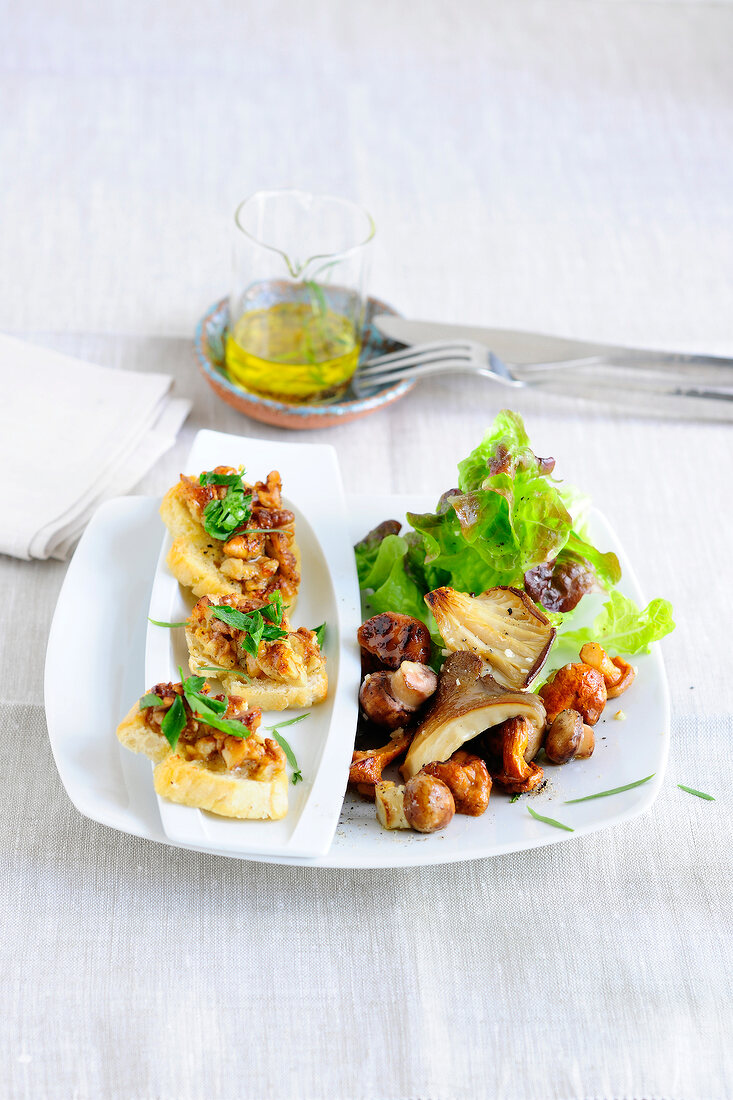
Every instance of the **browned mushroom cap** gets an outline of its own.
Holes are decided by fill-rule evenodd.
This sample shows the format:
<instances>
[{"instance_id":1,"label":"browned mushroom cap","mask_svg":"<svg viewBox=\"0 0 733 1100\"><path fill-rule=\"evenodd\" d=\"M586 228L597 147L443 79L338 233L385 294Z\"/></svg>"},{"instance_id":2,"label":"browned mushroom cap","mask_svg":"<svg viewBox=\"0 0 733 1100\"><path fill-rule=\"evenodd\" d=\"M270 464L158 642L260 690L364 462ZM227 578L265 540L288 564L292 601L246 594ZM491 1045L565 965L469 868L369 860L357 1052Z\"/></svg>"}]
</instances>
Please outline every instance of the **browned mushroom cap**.
<instances>
[{"instance_id":1,"label":"browned mushroom cap","mask_svg":"<svg viewBox=\"0 0 733 1100\"><path fill-rule=\"evenodd\" d=\"M565 764L576 756L582 742L584 725L583 720L579 713L571 709L566 709L559 713L552 723L547 733L544 746L545 752L549 760L553 763L559 765Z\"/></svg>"},{"instance_id":2,"label":"browned mushroom cap","mask_svg":"<svg viewBox=\"0 0 733 1100\"><path fill-rule=\"evenodd\" d=\"M419 620L406 615L389 612L384 612L364 622L357 632L358 640L363 651L387 668L396 669L404 660L426 664L430 657L431 649L430 635L426 625Z\"/></svg>"},{"instance_id":3,"label":"browned mushroom cap","mask_svg":"<svg viewBox=\"0 0 733 1100\"><path fill-rule=\"evenodd\" d=\"M634 681L636 673L635 668L621 657L617 656L611 659L612 664L618 669L620 674L618 680L610 686L607 685L607 696L609 699L617 697L625 692L631 685Z\"/></svg>"},{"instance_id":4,"label":"browned mushroom cap","mask_svg":"<svg viewBox=\"0 0 733 1100\"><path fill-rule=\"evenodd\" d=\"M425 595L425 602L430 606L447 649L453 651L467 651L476 654L485 661L498 684L510 690L526 687L538 674L546 659L557 632L547 618L525 593L516 588L497 586L475 597L448 587L439 588Z\"/></svg>"},{"instance_id":5,"label":"browned mushroom cap","mask_svg":"<svg viewBox=\"0 0 733 1100\"><path fill-rule=\"evenodd\" d=\"M429 666L414 662L405 661L394 671L383 670L368 674L361 685L359 700L365 714L377 724L390 729L395 729L408 723L418 708L435 692L438 683L437 676Z\"/></svg>"},{"instance_id":6,"label":"browned mushroom cap","mask_svg":"<svg viewBox=\"0 0 733 1100\"><path fill-rule=\"evenodd\" d=\"M479 656L466 652L458 652L447 657L440 674L438 688L419 726L403 767L403 774L406 778L416 775L426 763L446 760L467 741L489 728L517 716L526 717L538 741L545 724L545 711L541 700L532 693L506 691L490 676L484 672L484 666Z\"/></svg>"},{"instance_id":7,"label":"browned mushroom cap","mask_svg":"<svg viewBox=\"0 0 733 1100\"><path fill-rule=\"evenodd\" d=\"M423 773L409 779L405 786L403 807L405 818L412 828L421 832L431 832L444 828L455 815L455 805L452 793L444 782L434 777Z\"/></svg>"}]
</instances>

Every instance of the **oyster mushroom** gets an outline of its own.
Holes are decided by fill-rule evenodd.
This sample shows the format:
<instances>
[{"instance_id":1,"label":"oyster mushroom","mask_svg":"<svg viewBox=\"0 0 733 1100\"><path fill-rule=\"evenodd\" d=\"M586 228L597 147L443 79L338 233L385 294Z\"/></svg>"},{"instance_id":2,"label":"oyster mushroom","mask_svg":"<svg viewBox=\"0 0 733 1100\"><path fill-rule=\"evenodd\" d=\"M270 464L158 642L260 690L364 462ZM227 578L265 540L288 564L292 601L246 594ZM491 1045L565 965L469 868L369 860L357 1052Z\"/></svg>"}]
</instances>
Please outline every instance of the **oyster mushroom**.
<instances>
[{"instance_id":1,"label":"oyster mushroom","mask_svg":"<svg viewBox=\"0 0 733 1100\"><path fill-rule=\"evenodd\" d=\"M402 771L406 778L416 775L424 765L437 761L446 761L466 742L482 732L511 718L520 717L527 718L539 747L545 723L545 709L541 699L532 693L505 690L485 671L481 658L472 653L462 651L450 655L444 663L439 679L438 688L410 746Z\"/></svg>"},{"instance_id":2,"label":"oyster mushroom","mask_svg":"<svg viewBox=\"0 0 733 1100\"><path fill-rule=\"evenodd\" d=\"M453 651L467 650L478 655L487 663L494 678L502 687L514 690L526 687L537 676L547 657L557 632L547 618L525 593L516 588L500 586L489 589L479 596L471 596L448 587L439 588L427 594L424 599L432 611L447 649Z\"/></svg>"}]
</instances>

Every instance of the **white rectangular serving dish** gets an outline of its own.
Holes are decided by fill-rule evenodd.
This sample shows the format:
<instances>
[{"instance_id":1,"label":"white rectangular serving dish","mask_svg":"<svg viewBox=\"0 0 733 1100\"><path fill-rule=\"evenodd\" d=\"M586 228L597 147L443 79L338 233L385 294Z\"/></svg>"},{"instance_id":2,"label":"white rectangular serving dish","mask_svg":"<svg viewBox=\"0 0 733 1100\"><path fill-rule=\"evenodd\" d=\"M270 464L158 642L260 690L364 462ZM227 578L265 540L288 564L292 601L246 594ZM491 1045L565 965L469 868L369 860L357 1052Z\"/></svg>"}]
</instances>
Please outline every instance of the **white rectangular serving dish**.
<instances>
[{"instance_id":1,"label":"white rectangular serving dish","mask_svg":"<svg viewBox=\"0 0 733 1100\"><path fill-rule=\"evenodd\" d=\"M289 785L289 807L286 817L278 821L245 821L227 818L159 799L159 812L166 836L177 844L240 856L251 854L308 858L325 854L331 843L343 802L357 716L360 663L356 633L360 620L359 589L336 453L331 446L272 442L205 430L198 432L186 463L186 473L195 476L218 465L245 466L245 476L250 483L264 478L271 469L279 470L283 485L283 504L294 512L296 539L301 552L301 584L291 621L294 627L326 625L325 650L329 680L328 699L315 707L263 713L261 731L266 737L269 726L304 713L308 718L282 731L297 756L303 782ZM165 629L148 623L145 665L145 689L161 681L179 681L179 667L189 676L187 645L183 628ZM186 620L196 599L182 589L165 563L172 539L164 534L151 595L149 618L167 623Z\"/></svg>"},{"instance_id":2,"label":"white rectangular serving dish","mask_svg":"<svg viewBox=\"0 0 733 1100\"><path fill-rule=\"evenodd\" d=\"M165 834L148 761L123 750L113 733L120 718L147 687L144 666L146 619L160 543L159 501L130 497L109 502L98 511L77 549L58 602L48 647L46 693L49 735L62 782L80 812L114 828L160 842L190 846ZM669 731L668 689L659 647L652 653L634 659L639 671L635 684L623 700L626 721L615 721L610 706L596 729L598 745L592 758L559 768L547 767L548 786L530 802L535 811L562 820L576 831L567 834L530 817L523 799L514 804L502 793L493 792L488 810L481 818L455 817L446 831L430 835L382 830L376 821L373 805L347 793L331 847L325 854L310 858L226 850L213 843L194 846L215 854L316 867L400 867L454 862L538 847L584 835L630 819L649 809L661 786L668 753ZM348 498L348 540L353 543L384 517L403 520L406 510L424 511L434 506L434 498L382 496ZM623 591L642 602L638 584L612 530L597 511L591 516L594 540L618 554L624 571ZM564 807L564 800L624 785L654 772L648 784L616 796ZM67 669L86 669L86 680L95 689L71 704ZM341 731L350 753L354 727ZM341 791L346 781L345 772L339 779ZM311 719L301 725L304 737Z\"/></svg>"}]
</instances>

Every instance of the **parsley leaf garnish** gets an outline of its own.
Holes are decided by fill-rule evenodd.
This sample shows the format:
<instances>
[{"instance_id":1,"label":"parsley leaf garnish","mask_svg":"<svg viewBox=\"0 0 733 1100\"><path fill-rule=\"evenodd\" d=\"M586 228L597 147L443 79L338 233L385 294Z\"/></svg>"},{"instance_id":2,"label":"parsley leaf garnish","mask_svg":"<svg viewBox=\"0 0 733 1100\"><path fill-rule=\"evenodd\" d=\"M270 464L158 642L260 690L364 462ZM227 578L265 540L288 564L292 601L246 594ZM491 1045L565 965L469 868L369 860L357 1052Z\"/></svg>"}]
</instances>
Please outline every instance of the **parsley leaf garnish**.
<instances>
[{"instance_id":1,"label":"parsley leaf garnish","mask_svg":"<svg viewBox=\"0 0 733 1100\"><path fill-rule=\"evenodd\" d=\"M175 751L181 733L186 726L187 718L182 697L177 694L173 703L166 713L161 724L161 731L168 741L172 749Z\"/></svg>"},{"instance_id":2,"label":"parsley leaf garnish","mask_svg":"<svg viewBox=\"0 0 733 1100\"><path fill-rule=\"evenodd\" d=\"M326 624L325 622L312 629L319 647L322 648L325 640L326 628Z\"/></svg>"},{"instance_id":3,"label":"parsley leaf garnish","mask_svg":"<svg viewBox=\"0 0 733 1100\"><path fill-rule=\"evenodd\" d=\"M248 613L244 613L227 605L211 606L211 614L242 633L240 644L247 653L256 658L260 644L263 640L272 641L286 637L288 632L279 625L282 621L283 615L282 598L279 590L265 606Z\"/></svg>"},{"instance_id":4,"label":"parsley leaf garnish","mask_svg":"<svg viewBox=\"0 0 733 1100\"><path fill-rule=\"evenodd\" d=\"M168 628L173 628L182 627L187 625L187 621L173 622L159 621L148 617L148 621L154 625L161 627Z\"/></svg>"},{"instance_id":5,"label":"parsley leaf garnish","mask_svg":"<svg viewBox=\"0 0 733 1100\"><path fill-rule=\"evenodd\" d=\"M282 622L284 610L283 605L282 595L279 589L272 594L267 605L259 609L262 615L270 622L279 626Z\"/></svg>"},{"instance_id":6,"label":"parsley leaf garnish","mask_svg":"<svg viewBox=\"0 0 733 1100\"><path fill-rule=\"evenodd\" d=\"M208 534L219 541L227 541L237 529L243 527L251 517L252 492L247 493L242 480L243 472L235 474L218 474L212 471L201 473L199 480L201 485L215 485L228 487L223 500L213 499L206 504L203 511L203 525Z\"/></svg>"},{"instance_id":7,"label":"parsley leaf garnish","mask_svg":"<svg viewBox=\"0 0 733 1100\"><path fill-rule=\"evenodd\" d=\"M252 731L239 721L224 718L220 716L226 711L227 705L226 701L216 699L200 692L206 681L204 677L198 676L191 676L184 680L182 669L179 668L185 698L192 712L207 725L228 735L244 739L248 738Z\"/></svg>"},{"instance_id":8,"label":"parsley leaf garnish","mask_svg":"<svg viewBox=\"0 0 733 1100\"><path fill-rule=\"evenodd\" d=\"M229 474L219 474L213 471L207 471L200 474L199 481L202 486L212 485L232 487L240 485L244 470L243 468L239 473Z\"/></svg>"},{"instance_id":9,"label":"parsley leaf garnish","mask_svg":"<svg viewBox=\"0 0 733 1100\"><path fill-rule=\"evenodd\" d=\"M151 692L144 695L139 701L139 708L142 709L153 706L159 706L163 705L164 701L161 697L156 694Z\"/></svg>"}]
</instances>

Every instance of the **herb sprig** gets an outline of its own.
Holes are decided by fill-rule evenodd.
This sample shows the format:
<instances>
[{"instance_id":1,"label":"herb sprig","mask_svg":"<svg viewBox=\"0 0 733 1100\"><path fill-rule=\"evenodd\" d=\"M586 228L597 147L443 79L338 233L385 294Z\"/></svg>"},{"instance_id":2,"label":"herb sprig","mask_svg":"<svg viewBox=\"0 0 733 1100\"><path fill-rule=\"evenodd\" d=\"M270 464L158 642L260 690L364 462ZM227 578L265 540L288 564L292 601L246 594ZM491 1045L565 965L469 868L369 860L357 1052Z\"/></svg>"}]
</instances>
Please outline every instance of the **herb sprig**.
<instances>
[{"instance_id":1,"label":"herb sprig","mask_svg":"<svg viewBox=\"0 0 733 1100\"><path fill-rule=\"evenodd\" d=\"M699 790L681 784L677 784L678 788L686 792L708 801L716 801L715 797Z\"/></svg>"},{"instance_id":2,"label":"herb sprig","mask_svg":"<svg viewBox=\"0 0 733 1100\"><path fill-rule=\"evenodd\" d=\"M304 720L310 716L306 713L285 721L277 723L266 728L272 732L274 738L283 750L286 756L288 762L293 770L291 781L294 786L303 779L296 757L288 741L279 732L280 728L296 724Z\"/></svg>"},{"instance_id":3,"label":"herb sprig","mask_svg":"<svg viewBox=\"0 0 733 1100\"><path fill-rule=\"evenodd\" d=\"M250 518L252 510L252 492L246 493L243 479L244 469L238 474L219 474L212 471L203 472L199 479L201 486L215 485L228 487L223 500L213 499L206 504L203 511L203 525L208 534L219 541L227 541L237 529L243 527Z\"/></svg>"},{"instance_id":4,"label":"herb sprig","mask_svg":"<svg viewBox=\"0 0 733 1100\"><path fill-rule=\"evenodd\" d=\"M281 627L284 611L281 593L277 590L266 605L250 612L245 613L227 605L211 606L211 614L243 634L240 640L241 647L253 657L257 657L259 646L262 641L273 641L286 637L288 632Z\"/></svg>"},{"instance_id":5,"label":"herb sprig","mask_svg":"<svg viewBox=\"0 0 733 1100\"><path fill-rule=\"evenodd\" d=\"M187 621L173 622L159 621L152 618L148 617L148 621L154 625L165 628L175 628L182 627L187 625Z\"/></svg>"},{"instance_id":6,"label":"herb sprig","mask_svg":"<svg viewBox=\"0 0 733 1100\"><path fill-rule=\"evenodd\" d=\"M633 782L622 786L579 798L569 800L565 800L565 804L575 804L609 796L624 792L645 784L653 778L656 773L652 774L639 780Z\"/></svg>"},{"instance_id":7,"label":"herb sprig","mask_svg":"<svg viewBox=\"0 0 733 1100\"><path fill-rule=\"evenodd\" d=\"M161 697L156 694L151 692L144 695L139 701L139 708L142 709L153 706L159 706L163 705L164 701Z\"/></svg>"},{"instance_id":8,"label":"herb sprig","mask_svg":"<svg viewBox=\"0 0 733 1100\"><path fill-rule=\"evenodd\" d=\"M312 629L312 633L315 635L318 646L322 649L324 644L326 631L326 624L325 622Z\"/></svg>"},{"instance_id":9,"label":"herb sprig","mask_svg":"<svg viewBox=\"0 0 733 1100\"><path fill-rule=\"evenodd\" d=\"M184 679L182 670L179 666L183 696L177 694L161 723L161 731L174 751L187 722L186 710L183 702L184 698L192 713L207 725L230 736L246 739L250 737L252 731L241 722L221 717L227 709L227 701L214 698L203 693L202 689L206 682L204 676L191 676ZM163 705L163 698L152 692L143 696L139 701L139 708Z\"/></svg>"},{"instance_id":10,"label":"herb sprig","mask_svg":"<svg viewBox=\"0 0 733 1100\"><path fill-rule=\"evenodd\" d=\"M529 806L527 806L527 810L533 818L554 827L565 831L574 832L574 829L552 818L537 813Z\"/></svg>"}]
</instances>

